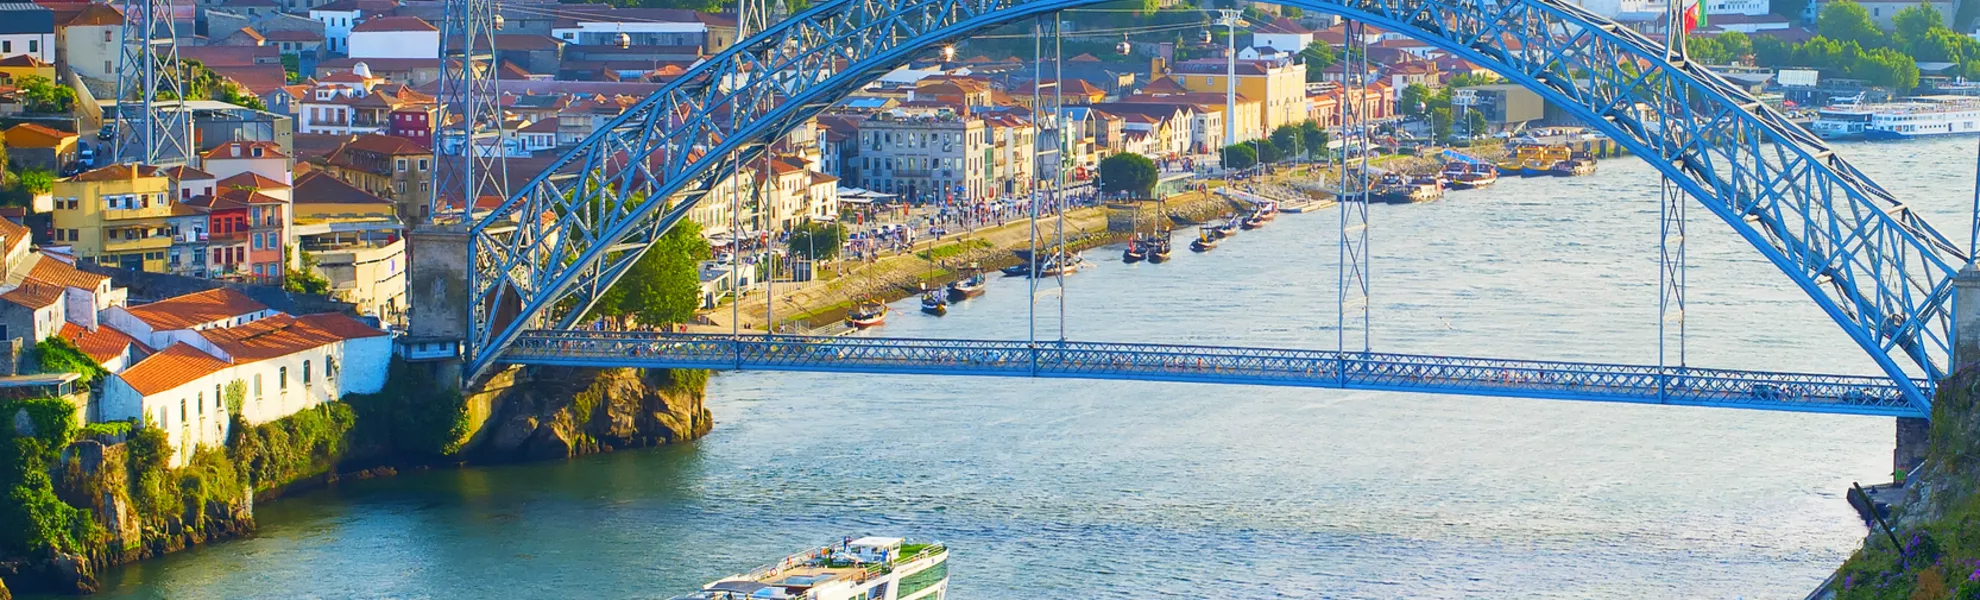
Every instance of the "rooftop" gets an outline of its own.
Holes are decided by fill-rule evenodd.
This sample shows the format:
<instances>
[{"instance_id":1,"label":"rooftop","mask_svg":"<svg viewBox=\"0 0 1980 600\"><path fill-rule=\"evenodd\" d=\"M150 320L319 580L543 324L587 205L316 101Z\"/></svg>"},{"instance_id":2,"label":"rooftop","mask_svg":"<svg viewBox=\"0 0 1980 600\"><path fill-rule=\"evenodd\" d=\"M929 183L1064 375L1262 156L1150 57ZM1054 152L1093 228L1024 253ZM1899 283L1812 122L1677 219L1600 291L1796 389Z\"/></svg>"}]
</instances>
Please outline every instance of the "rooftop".
<instances>
[{"instance_id":1,"label":"rooftop","mask_svg":"<svg viewBox=\"0 0 1980 600\"><path fill-rule=\"evenodd\" d=\"M408 31L429 32L438 32L437 28L426 21L417 17L401 16L372 17L351 28L352 33L365 32L404 32Z\"/></svg>"},{"instance_id":2,"label":"rooftop","mask_svg":"<svg viewBox=\"0 0 1980 600\"><path fill-rule=\"evenodd\" d=\"M128 348L134 346L143 352L148 353L152 351L149 347L115 328L101 326L93 330L71 323L64 323L59 335L73 344L79 349L100 363L104 363L123 355Z\"/></svg>"},{"instance_id":3,"label":"rooftop","mask_svg":"<svg viewBox=\"0 0 1980 600\"><path fill-rule=\"evenodd\" d=\"M247 315L268 309L268 307L238 291L225 287L170 298L156 302L130 307L125 310L157 331L185 329L204 324Z\"/></svg>"},{"instance_id":4,"label":"rooftop","mask_svg":"<svg viewBox=\"0 0 1980 600\"><path fill-rule=\"evenodd\" d=\"M163 351L150 355L117 375L140 394L147 396L171 390L216 372L229 365L205 352L183 343L174 343Z\"/></svg>"}]
</instances>

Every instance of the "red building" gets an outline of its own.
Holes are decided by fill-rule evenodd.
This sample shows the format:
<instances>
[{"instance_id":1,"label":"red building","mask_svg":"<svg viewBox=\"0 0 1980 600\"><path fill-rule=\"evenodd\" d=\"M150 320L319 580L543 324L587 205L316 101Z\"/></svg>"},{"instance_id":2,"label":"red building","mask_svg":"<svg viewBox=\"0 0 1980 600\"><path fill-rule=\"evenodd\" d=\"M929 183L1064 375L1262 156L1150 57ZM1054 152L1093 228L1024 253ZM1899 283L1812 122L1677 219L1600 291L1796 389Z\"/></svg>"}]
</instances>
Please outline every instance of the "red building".
<instances>
[{"instance_id":1,"label":"red building","mask_svg":"<svg viewBox=\"0 0 1980 600\"><path fill-rule=\"evenodd\" d=\"M434 125L433 120L437 107L432 104L408 106L392 111L388 118L387 134L413 140L423 148L431 149Z\"/></svg>"},{"instance_id":2,"label":"red building","mask_svg":"<svg viewBox=\"0 0 1980 600\"><path fill-rule=\"evenodd\" d=\"M212 274L216 278L250 281L258 283L279 283L284 275L287 256L285 225L289 202L251 189L230 187L224 188L215 195L195 197L185 203L205 208L208 219L208 250Z\"/></svg>"}]
</instances>

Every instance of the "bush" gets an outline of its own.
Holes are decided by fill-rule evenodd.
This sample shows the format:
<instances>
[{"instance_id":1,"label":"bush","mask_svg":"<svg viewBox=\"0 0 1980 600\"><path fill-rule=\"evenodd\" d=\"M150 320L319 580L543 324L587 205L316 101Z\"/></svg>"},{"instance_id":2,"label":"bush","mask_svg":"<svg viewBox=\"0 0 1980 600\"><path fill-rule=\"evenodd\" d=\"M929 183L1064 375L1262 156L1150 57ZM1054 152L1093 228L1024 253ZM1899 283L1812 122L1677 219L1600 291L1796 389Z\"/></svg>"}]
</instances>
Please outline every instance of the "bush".
<instances>
[{"instance_id":1,"label":"bush","mask_svg":"<svg viewBox=\"0 0 1980 600\"><path fill-rule=\"evenodd\" d=\"M83 376L77 383L78 390L91 389L97 381L108 374L107 370L67 340L59 337L50 337L37 343L34 348L35 360L41 373L75 373Z\"/></svg>"},{"instance_id":2,"label":"bush","mask_svg":"<svg viewBox=\"0 0 1980 600\"><path fill-rule=\"evenodd\" d=\"M368 449L395 453L402 457L415 460L449 455L458 451L469 429L465 399L458 390L438 391L440 387L420 370L395 359L391 364L386 385L375 394L349 394L344 399L356 414L355 439Z\"/></svg>"},{"instance_id":3,"label":"bush","mask_svg":"<svg viewBox=\"0 0 1980 600\"><path fill-rule=\"evenodd\" d=\"M267 491L310 477L329 472L346 453L350 433L356 425L356 413L350 405L340 402L332 402L257 426L249 426L237 419L233 425L233 435L230 441L234 461L256 491Z\"/></svg>"},{"instance_id":4,"label":"bush","mask_svg":"<svg viewBox=\"0 0 1980 600\"><path fill-rule=\"evenodd\" d=\"M52 398L0 401L0 492L8 500L0 505L0 556L21 557L48 551L76 552L88 538L96 526L89 515L63 502L55 495L51 473L63 450L75 436L74 406L64 400ZM24 412L32 424L33 435L17 435L13 424L17 415Z\"/></svg>"}]
</instances>

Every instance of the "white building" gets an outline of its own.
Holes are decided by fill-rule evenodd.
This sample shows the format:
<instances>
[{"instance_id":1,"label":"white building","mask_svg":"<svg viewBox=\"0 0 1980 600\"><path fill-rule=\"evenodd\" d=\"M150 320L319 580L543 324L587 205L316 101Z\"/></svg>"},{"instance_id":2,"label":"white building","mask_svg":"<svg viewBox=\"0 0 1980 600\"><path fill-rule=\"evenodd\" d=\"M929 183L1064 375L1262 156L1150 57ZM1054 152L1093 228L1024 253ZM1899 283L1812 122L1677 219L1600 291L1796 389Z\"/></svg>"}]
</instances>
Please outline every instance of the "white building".
<instances>
[{"instance_id":1,"label":"white building","mask_svg":"<svg viewBox=\"0 0 1980 600\"><path fill-rule=\"evenodd\" d=\"M358 59L376 58L385 59L434 59L439 56L440 32L432 25L418 17L371 17L350 29L348 56Z\"/></svg>"},{"instance_id":2,"label":"white building","mask_svg":"<svg viewBox=\"0 0 1980 600\"><path fill-rule=\"evenodd\" d=\"M198 446L220 446L227 438L230 415L226 400L230 386L241 390L240 417L248 424L261 424L355 393L374 393L383 387L391 352L390 335L341 314L323 314L294 317L279 313L239 325L172 330L161 336L174 342L106 380L100 413L103 420L137 419L165 431L174 450L172 466L184 464ZM186 304L182 297L164 301ZM155 329L185 324L157 324Z\"/></svg>"},{"instance_id":3,"label":"white building","mask_svg":"<svg viewBox=\"0 0 1980 600\"><path fill-rule=\"evenodd\" d=\"M367 18L389 12L398 4L392 0L337 0L330 3L311 8L308 15L312 19L324 24L325 50L335 54L343 54L349 52L349 35L353 27Z\"/></svg>"},{"instance_id":4,"label":"white building","mask_svg":"<svg viewBox=\"0 0 1980 600\"><path fill-rule=\"evenodd\" d=\"M101 312L103 322L154 348L165 348L177 343L188 343L210 351L218 351L206 343L199 331L245 325L279 313L238 291L228 288L219 288L176 297L138 306L110 308Z\"/></svg>"},{"instance_id":5,"label":"white building","mask_svg":"<svg viewBox=\"0 0 1980 600\"><path fill-rule=\"evenodd\" d=\"M1252 48L1272 48L1282 52L1299 53L1315 40L1314 32L1290 19L1282 17L1275 21L1257 26L1253 30ZM1256 59L1256 50L1253 55L1250 59ZM1240 58L1245 58L1241 53Z\"/></svg>"},{"instance_id":6,"label":"white building","mask_svg":"<svg viewBox=\"0 0 1980 600\"><path fill-rule=\"evenodd\" d=\"M56 53L54 19L52 11L31 2L0 2L0 58L22 55L30 55L43 62L54 63Z\"/></svg>"}]
</instances>

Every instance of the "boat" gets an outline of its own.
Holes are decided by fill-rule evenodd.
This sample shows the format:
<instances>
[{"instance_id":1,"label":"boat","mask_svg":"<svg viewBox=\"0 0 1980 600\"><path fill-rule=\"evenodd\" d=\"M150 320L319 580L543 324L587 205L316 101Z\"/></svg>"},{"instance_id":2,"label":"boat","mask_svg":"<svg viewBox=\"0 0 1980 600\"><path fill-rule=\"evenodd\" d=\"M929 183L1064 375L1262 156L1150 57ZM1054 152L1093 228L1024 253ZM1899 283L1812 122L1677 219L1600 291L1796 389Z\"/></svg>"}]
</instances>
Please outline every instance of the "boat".
<instances>
[{"instance_id":1,"label":"boat","mask_svg":"<svg viewBox=\"0 0 1980 600\"><path fill-rule=\"evenodd\" d=\"M1896 102L1864 104L1860 103L1835 104L1821 109L1809 129L1824 139L1843 139L1892 140L1945 135L1980 133L1980 98L1953 95L1910 96Z\"/></svg>"},{"instance_id":2,"label":"boat","mask_svg":"<svg viewBox=\"0 0 1980 600\"><path fill-rule=\"evenodd\" d=\"M1389 187L1384 189L1380 197L1383 201L1394 204L1404 204L1428 202L1440 199L1444 193L1443 186L1432 176L1426 181L1414 179L1404 184Z\"/></svg>"},{"instance_id":3,"label":"boat","mask_svg":"<svg viewBox=\"0 0 1980 600\"><path fill-rule=\"evenodd\" d=\"M1199 236L1190 245L1192 251L1199 252L1206 252L1217 247L1220 237L1213 233L1213 229L1204 229L1199 232Z\"/></svg>"},{"instance_id":4,"label":"boat","mask_svg":"<svg viewBox=\"0 0 1980 600\"><path fill-rule=\"evenodd\" d=\"M1593 174L1596 169L1596 160L1590 155L1583 153L1575 153L1565 160L1555 163L1549 170L1551 175L1560 176L1584 176Z\"/></svg>"},{"instance_id":5,"label":"boat","mask_svg":"<svg viewBox=\"0 0 1980 600\"><path fill-rule=\"evenodd\" d=\"M1146 251L1139 239L1129 240L1126 248L1123 252L1122 257L1123 262L1131 264L1144 260L1147 256Z\"/></svg>"},{"instance_id":6,"label":"boat","mask_svg":"<svg viewBox=\"0 0 1980 600\"><path fill-rule=\"evenodd\" d=\"M1466 173L1453 178L1451 183L1454 189L1476 189L1489 186L1496 182L1498 176L1497 169L1488 164L1470 165Z\"/></svg>"},{"instance_id":7,"label":"boat","mask_svg":"<svg viewBox=\"0 0 1980 600\"><path fill-rule=\"evenodd\" d=\"M929 599L944 598L949 580L948 549L941 543L891 537L848 537L840 541L794 554L748 572L718 579L691 593L674 596L669 600L709 600L859 598L906 598Z\"/></svg>"},{"instance_id":8,"label":"boat","mask_svg":"<svg viewBox=\"0 0 1980 600\"><path fill-rule=\"evenodd\" d=\"M921 300L921 312L936 316L944 316L948 311L946 294L939 291L932 290L923 293Z\"/></svg>"},{"instance_id":9,"label":"boat","mask_svg":"<svg viewBox=\"0 0 1980 600\"><path fill-rule=\"evenodd\" d=\"M1439 173L1440 179L1446 182L1454 181L1458 177L1463 175L1469 171L1473 162L1469 162L1461 160L1453 160L1446 163Z\"/></svg>"},{"instance_id":10,"label":"boat","mask_svg":"<svg viewBox=\"0 0 1980 600\"><path fill-rule=\"evenodd\" d=\"M1059 256L1051 256L1044 259L1041 263L1036 275L1040 277L1052 277L1072 274L1088 266L1083 257L1076 254L1063 255L1063 266Z\"/></svg>"},{"instance_id":11,"label":"boat","mask_svg":"<svg viewBox=\"0 0 1980 600\"><path fill-rule=\"evenodd\" d=\"M1513 155L1500 165L1500 171L1505 174L1528 176L1550 175L1550 169L1554 164L1570 157L1570 151L1565 145L1555 144L1529 144L1518 147Z\"/></svg>"},{"instance_id":12,"label":"boat","mask_svg":"<svg viewBox=\"0 0 1980 600\"><path fill-rule=\"evenodd\" d=\"M1027 262L1003 268L1001 271L1005 276L1028 276L1032 269L1032 265Z\"/></svg>"},{"instance_id":13,"label":"boat","mask_svg":"<svg viewBox=\"0 0 1980 600\"><path fill-rule=\"evenodd\" d=\"M977 272L966 278L952 282L946 287L948 297L951 302L958 301L982 295L986 290L987 280L981 272Z\"/></svg>"},{"instance_id":14,"label":"boat","mask_svg":"<svg viewBox=\"0 0 1980 600\"><path fill-rule=\"evenodd\" d=\"M1168 231L1163 231L1163 237L1155 238L1150 247L1147 260L1151 263L1158 264L1166 262L1171 257L1172 244Z\"/></svg>"},{"instance_id":15,"label":"boat","mask_svg":"<svg viewBox=\"0 0 1980 600\"><path fill-rule=\"evenodd\" d=\"M873 300L865 300L856 305L848 314L846 318L847 323L855 328L864 329L884 324L887 314L887 309L884 303Z\"/></svg>"}]
</instances>

